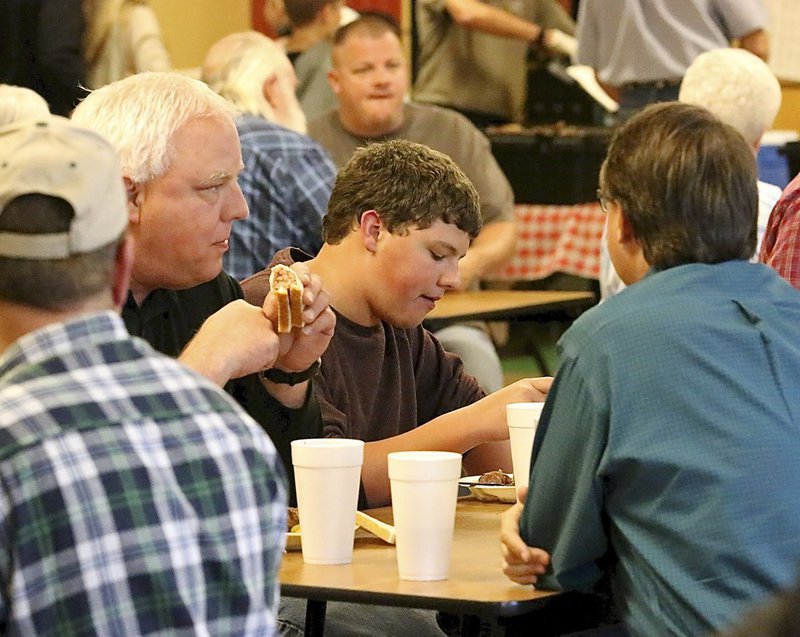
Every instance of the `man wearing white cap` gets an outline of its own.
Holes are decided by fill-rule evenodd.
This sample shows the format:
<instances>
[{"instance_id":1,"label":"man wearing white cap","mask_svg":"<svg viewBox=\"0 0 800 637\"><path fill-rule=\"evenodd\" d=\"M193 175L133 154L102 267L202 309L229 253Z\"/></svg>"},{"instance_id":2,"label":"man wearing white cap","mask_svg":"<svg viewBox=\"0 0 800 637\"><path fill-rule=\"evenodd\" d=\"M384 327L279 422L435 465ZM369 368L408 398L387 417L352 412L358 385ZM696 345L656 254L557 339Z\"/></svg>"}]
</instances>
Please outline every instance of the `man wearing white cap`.
<instances>
[{"instance_id":1,"label":"man wearing white cap","mask_svg":"<svg viewBox=\"0 0 800 637\"><path fill-rule=\"evenodd\" d=\"M233 106L203 83L174 73L143 73L119 80L93 92L76 108L72 120L105 136L119 154L128 202L128 217L135 250L130 289L121 313L130 333L146 339L157 351L173 356L226 388L269 433L286 466L290 466L290 440L321 435L321 418L309 388L334 329L335 318L318 277L310 276L302 266L297 268L305 280L304 329L276 335L277 303L270 294L262 308L247 304L237 281L221 270L223 255L227 252L232 224L248 216L248 208L237 181L243 165Z\"/></svg>"},{"instance_id":2,"label":"man wearing white cap","mask_svg":"<svg viewBox=\"0 0 800 637\"><path fill-rule=\"evenodd\" d=\"M0 130L0 621L5 635L219 635L272 634L278 593L277 571L285 538L286 490L284 473L268 435L228 396L212 382L129 335L118 313L126 298L133 256L124 191L118 160L107 141L58 117L9 125Z\"/></svg>"}]
</instances>

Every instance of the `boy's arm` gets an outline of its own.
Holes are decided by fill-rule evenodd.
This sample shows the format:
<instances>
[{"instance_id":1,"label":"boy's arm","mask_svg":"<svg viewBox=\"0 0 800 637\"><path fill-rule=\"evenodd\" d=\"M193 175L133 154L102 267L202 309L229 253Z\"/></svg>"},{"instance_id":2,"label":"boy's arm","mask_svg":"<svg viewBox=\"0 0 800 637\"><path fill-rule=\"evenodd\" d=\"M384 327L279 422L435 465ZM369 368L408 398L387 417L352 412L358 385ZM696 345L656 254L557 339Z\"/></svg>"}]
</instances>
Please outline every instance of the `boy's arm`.
<instances>
[{"instance_id":1,"label":"boy's arm","mask_svg":"<svg viewBox=\"0 0 800 637\"><path fill-rule=\"evenodd\" d=\"M510 456L507 443L508 435L505 414L505 405L514 402L532 402L543 401L552 382L551 378L522 379L472 404L440 416L406 433L382 440L366 443L364 451L364 462L362 468L362 483L369 505L373 507L388 505L391 498L387 456L390 452L429 450L450 451L464 454L469 452L468 465L473 470L490 471L500 466L510 467Z\"/></svg>"}]
</instances>

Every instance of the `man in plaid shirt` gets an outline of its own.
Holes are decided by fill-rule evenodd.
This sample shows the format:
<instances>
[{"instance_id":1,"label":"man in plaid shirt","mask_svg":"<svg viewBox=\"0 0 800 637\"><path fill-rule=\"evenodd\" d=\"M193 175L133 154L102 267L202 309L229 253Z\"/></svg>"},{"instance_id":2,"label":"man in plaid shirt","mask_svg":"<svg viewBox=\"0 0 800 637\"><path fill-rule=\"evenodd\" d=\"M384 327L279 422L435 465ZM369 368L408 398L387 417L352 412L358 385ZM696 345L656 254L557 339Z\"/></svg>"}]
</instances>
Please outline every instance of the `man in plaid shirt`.
<instances>
[{"instance_id":1,"label":"man in plaid shirt","mask_svg":"<svg viewBox=\"0 0 800 637\"><path fill-rule=\"evenodd\" d=\"M785 188L781 197L773 209L767 226L759 255L759 260L775 269L779 274L796 288L800 289L800 174L798 174L790 184Z\"/></svg>"},{"instance_id":2,"label":"man in plaid shirt","mask_svg":"<svg viewBox=\"0 0 800 637\"><path fill-rule=\"evenodd\" d=\"M273 635L278 591L277 572L286 536L286 477L269 437L242 409L214 383L129 335L118 313L127 294L133 254L127 231L126 199L118 161L107 141L60 118L27 121L0 132L0 418L0 631L10 635Z\"/></svg>"}]
</instances>

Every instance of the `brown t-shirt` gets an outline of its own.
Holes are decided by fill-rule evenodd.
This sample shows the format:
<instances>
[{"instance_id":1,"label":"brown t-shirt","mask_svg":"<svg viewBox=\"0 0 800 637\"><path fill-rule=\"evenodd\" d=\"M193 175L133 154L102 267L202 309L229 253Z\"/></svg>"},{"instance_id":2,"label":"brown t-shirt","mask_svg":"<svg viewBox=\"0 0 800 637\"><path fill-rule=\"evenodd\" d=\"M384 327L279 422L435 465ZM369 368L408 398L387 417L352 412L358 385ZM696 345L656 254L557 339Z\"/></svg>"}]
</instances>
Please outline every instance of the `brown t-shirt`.
<instances>
[{"instance_id":1,"label":"brown t-shirt","mask_svg":"<svg viewBox=\"0 0 800 637\"><path fill-rule=\"evenodd\" d=\"M474 378L463 370L463 364L457 356L444 351L435 337L422 327L401 329L384 322L374 327L360 326L337 313L337 325L329 347L322 357L321 374L313 381L314 393L322 409L324 436L356 438L367 442L389 438L408 431L440 415L470 404L483 397L484 393ZM269 287L267 269L241 282L246 298L251 303L261 305ZM302 254L298 251L283 250L277 254L273 263L290 264Z\"/></svg>"}]
</instances>

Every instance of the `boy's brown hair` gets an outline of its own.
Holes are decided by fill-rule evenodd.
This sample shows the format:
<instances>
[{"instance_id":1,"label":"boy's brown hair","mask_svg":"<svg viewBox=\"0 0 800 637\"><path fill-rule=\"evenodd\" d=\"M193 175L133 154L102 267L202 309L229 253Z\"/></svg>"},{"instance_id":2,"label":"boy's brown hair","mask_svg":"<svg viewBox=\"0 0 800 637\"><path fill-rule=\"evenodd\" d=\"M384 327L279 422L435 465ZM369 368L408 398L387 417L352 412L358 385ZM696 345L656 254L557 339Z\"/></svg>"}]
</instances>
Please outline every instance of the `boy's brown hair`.
<instances>
[{"instance_id":1,"label":"boy's brown hair","mask_svg":"<svg viewBox=\"0 0 800 637\"><path fill-rule=\"evenodd\" d=\"M480 231L482 224L478 195L472 183L449 157L424 145L402 140L392 140L370 144L357 150L338 175L329 201L328 212L323 221L323 238L326 243L338 244L359 225L362 213L369 210L377 211L389 232L403 234L413 227L428 228L437 220L454 225L474 238Z\"/></svg>"}]
</instances>

